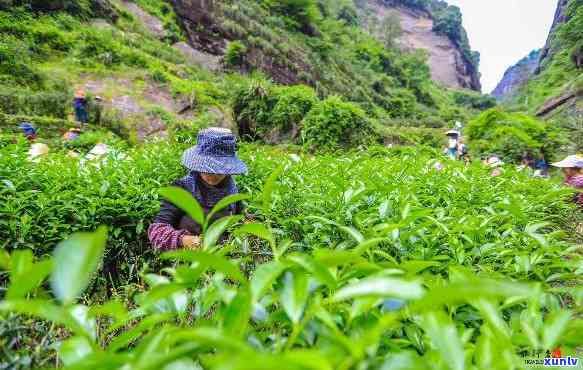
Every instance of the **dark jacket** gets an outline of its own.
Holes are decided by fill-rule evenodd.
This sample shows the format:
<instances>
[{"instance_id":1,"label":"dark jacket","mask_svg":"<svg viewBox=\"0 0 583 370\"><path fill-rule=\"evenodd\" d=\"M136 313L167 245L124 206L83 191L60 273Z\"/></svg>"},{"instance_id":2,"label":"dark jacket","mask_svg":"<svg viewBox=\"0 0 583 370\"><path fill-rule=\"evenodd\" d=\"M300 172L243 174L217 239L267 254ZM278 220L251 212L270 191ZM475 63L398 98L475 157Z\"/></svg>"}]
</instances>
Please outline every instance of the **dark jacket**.
<instances>
[{"instance_id":1,"label":"dark jacket","mask_svg":"<svg viewBox=\"0 0 583 370\"><path fill-rule=\"evenodd\" d=\"M155 224L167 224L178 230L186 230L189 234L196 235L200 235L201 231L201 226L189 216L184 211L173 204L165 200L162 200L160 210L154 221ZM239 214L243 214L244 208L244 203L241 201L234 203L218 212L214 215L210 223L226 216ZM173 186L180 187L188 191L196 198L189 183L185 179L181 179L174 182ZM206 216L212 208L205 204L207 202L199 202Z\"/></svg>"}]
</instances>

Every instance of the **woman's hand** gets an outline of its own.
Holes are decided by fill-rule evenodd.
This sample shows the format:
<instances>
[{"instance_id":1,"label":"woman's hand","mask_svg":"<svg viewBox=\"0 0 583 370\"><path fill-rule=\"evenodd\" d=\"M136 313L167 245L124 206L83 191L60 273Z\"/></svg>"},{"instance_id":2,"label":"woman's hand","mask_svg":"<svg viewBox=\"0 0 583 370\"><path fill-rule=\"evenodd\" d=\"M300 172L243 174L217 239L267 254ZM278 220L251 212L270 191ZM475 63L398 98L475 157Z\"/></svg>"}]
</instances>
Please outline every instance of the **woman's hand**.
<instances>
[{"instance_id":1,"label":"woman's hand","mask_svg":"<svg viewBox=\"0 0 583 370\"><path fill-rule=\"evenodd\" d=\"M200 248L201 244L201 240L199 236L186 235L182 237L182 245L184 249L192 250L196 250Z\"/></svg>"}]
</instances>

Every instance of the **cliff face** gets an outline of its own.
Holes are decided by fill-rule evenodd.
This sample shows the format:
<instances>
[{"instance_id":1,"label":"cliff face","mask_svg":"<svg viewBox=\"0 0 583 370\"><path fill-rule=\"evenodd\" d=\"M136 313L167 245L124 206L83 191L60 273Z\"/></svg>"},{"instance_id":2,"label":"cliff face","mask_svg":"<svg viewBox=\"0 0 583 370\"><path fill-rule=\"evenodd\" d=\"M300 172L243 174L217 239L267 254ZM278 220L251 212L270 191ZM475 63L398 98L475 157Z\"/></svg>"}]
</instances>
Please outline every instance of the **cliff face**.
<instances>
[{"instance_id":1,"label":"cliff face","mask_svg":"<svg viewBox=\"0 0 583 370\"><path fill-rule=\"evenodd\" d=\"M391 11L395 11L400 19L401 36L398 40L398 44L404 51L423 50L427 52L432 79L450 88L462 88L480 91L481 87L478 70L467 59L456 44L446 36L437 34L434 30L434 23L430 12L397 5L390 1L380 0L358 0L359 7L367 7L381 20ZM248 28L251 23L244 14L247 9L242 6L238 7L240 14L230 14L233 10L229 10L216 0L171 0L193 47L217 55L224 55L229 40L242 38L236 32L242 26ZM291 55L291 64L278 65L277 60L252 46L248 51L247 59L252 67L258 67L266 72L277 82L284 83L314 82L299 76L317 75L306 61ZM276 40L276 43L288 43L286 39ZM231 21L239 22L234 26Z\"/></svg>"},{"instance_id":2,"label":"cliff face","mask_svg":"<svg viewBox=\"0 0 583 370\"><path fill-rule=\"evenodd\" d=\"M523 108L543 117L549 117L567 112L566 116L570 116L574 112L581 115L581 97L583 93L582 83L583 51L582 33L583 27L583 0L557 0L557 5L552 26L545 45L540 52L539 58L535 60L533 54L523 60L517 65L509 69L493 94L498 98L516 104L526 104Z\"/></svg>"},{"instance_id":3,"label":"cliff face","mask_svg":"<svg viewBox=\"0 0 583 370\"><path fill-rule=\"evenodd\" d=\"M549 62L558 51L560 47L559 43L554 42L555 36L559 27L569 21L569 17L567 13L568 8L570 0L559 0L550 32L545 45L541 51L538 65L535 71L535 74L539 74L541 71Z\"/></svg>"},{"instance_id":4,"label":"cliff face","mask_svg":"<svg viewBox=\"0 0 583 370\"><path fill-rule=\"evenodd\" d=\"M361 5L369 8L380 22L391 14L397 16L400 21L401 35L397 40L400 47L405 51L422 50L426 51L428 56L428 62L433 80L449 88L466 89L481 91L481 86L479 73L472 63L465 58L459 46L447 36L439 34L434 31L434 21L430 12L422 10L399 5L392 1L382 0L371 0L367 1L361 1Z\"/></svg>"},{"instance_id":5,"label":"cliff face","mask_svg":"<svg viewBox=\"0 0 583 370\"><path fill-rule=\"evenodd\" d=\"M503 78L492 92L491 94L500 101L508 100L517 93L518 90L525 85L538 67L539 65L540 49L532 52L526 57L521 60L515 65L509 68L505 73Z\"/></svg>"}]
</instances>

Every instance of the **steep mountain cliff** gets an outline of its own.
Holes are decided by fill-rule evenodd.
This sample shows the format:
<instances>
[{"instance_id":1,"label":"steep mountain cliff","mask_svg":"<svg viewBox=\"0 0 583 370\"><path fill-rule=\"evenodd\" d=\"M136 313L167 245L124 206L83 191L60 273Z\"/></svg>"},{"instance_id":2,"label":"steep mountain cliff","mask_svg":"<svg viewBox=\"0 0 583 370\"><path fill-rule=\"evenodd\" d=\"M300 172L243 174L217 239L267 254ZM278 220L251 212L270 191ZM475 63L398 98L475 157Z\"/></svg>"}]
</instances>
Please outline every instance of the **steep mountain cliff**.
<instances>
[{"instance_id":1,"label":"steep mountain cliff","mask_svg":"<svg viewBox=\"0 0 583 370\"><path fill-rule=\"evenodd\" d=\"M368 15L368 22L378 22L386 27L377 27L377 33L382 37L387 31L387 23L394 19L398 20L400 28L396 37L397 43L401 49L406 51L423 50L427 53L431 76L433 80L447 87L459 89L461 88L481 91L480 75L478 71L479 55L469 49L469 44L466 33L461 24L462 19L460 9L440 1L422 2L395 0L362 0L357 3Z\"/></svg>"},{"instance_id":2,"label":"steep mountain cliff","mask_svg":"<svg viewBox=\"0 0 583 370\"><path fill-rule=\"evenodd\" d=\"M246 1L234 2L220 2L209 0L171 0L192 44L199 48L217 55L224 55L227 51L228 41L241 40L246 44L247 52L245 60L247 67L256 67L266 72L280 83L313 83L320 80L324 72L320 70L321 57L314 59L310 50L305 50L305 41L312 47L324 46L314 36L320 36L327 31L320 25L315 25L308 22L300 27L303 34L313 38L296 42L287 34L281 35L281 24L270 23L272 16L256 3ZM477 91L481 89L478 70L478 61L473 59L472 53L464 52L467 42L467 37L461 25L461 15L458 8L459 17L454 16L451 21L444 15L441 23L451 24L456 33L460 29L460 42L450 35L444 25L444 31L440 32L434 15L445 9L451 11L446 4L436 1L420 7L405 1L373 0L359 0L355 2L361 10L365 9L369 16L368 20L359 20L356 14L352 14L352 6L349 1L340 2L324 1L317 3L324 18L330 18L331 12L336 14L337 19L356 25L370 22L370 12L381 23L390 11L397 12L399 32L398 43L402 51L411 52L417 50L426 50L432 79L447 87L471 89ZM336 81L325 81L322 87L329 88ZM255 37L250 40L244 36L248 31ZM279 50L281 45L289 46L286 50ZM330 89L335 91L342 86L335 86ZM339 70L347 70L341 66Z\"/></svg>"},{"instance_id":3,"label":"steep mountain cliff","mask_svg":"<svg viewBox=\"0 0 583 370\"><path fill-rule=\"evenodd\" d=\"M540 55L539 64L535 70L535 74L539 74L548 63L552 61L553 57L560 51L562 46L560 42L556 42L555 39L560 26L568 22L572 16L569 12L569 4L570 0L559 0L550 32L545 45L541 51Z\"/></svg>"},{"instance_id":4,"label":"steep mountain cliff","mask_svg":"<svg viewBox=\"0 0 583 370\"><path fill-rule=\"evenodd\" d=\"M491 94L500 101L508 100L513 97L513 95L527 83L539 66L540 50L533 51L526 57L521 60L515 65L509 68L505 73L503 78L492 92Z\"/></svg>"},{"instance_id":5,"label":"steep mountain cliff","mask_svg":"<svg viewBox=\"0 0 583 370\"><path fill-rule=\"evenodd\" d=\"M511 109L526 111L553 122L558 126L567 129L574 150L583 150L583 13L583 0L558 0L554 21L545 46L542 50L535 71L523 85L517 89L505 102Z\"/></svg>"}]
</instances>

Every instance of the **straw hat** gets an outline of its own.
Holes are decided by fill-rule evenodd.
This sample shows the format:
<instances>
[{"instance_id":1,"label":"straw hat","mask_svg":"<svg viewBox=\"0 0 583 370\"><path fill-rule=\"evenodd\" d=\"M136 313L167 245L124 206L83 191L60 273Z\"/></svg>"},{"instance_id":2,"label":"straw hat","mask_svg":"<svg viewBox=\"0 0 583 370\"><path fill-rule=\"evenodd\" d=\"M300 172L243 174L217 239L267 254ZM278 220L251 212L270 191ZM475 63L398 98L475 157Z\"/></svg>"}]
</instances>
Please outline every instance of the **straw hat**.
<instances>
[{"instance_id":1,"label":"straw hat","mask_svg":"<svg viewBox=\"0 0 583 370\"><path fill-rule=\"evenodd\" d=\"M561 161L554 163L551 164L552 166L560 168L583 168L583 156L581 155L572 155L567 157Z\"/></svg>"}]
</instances>

